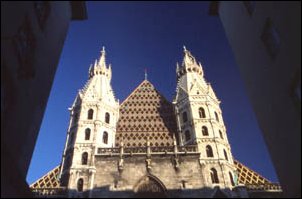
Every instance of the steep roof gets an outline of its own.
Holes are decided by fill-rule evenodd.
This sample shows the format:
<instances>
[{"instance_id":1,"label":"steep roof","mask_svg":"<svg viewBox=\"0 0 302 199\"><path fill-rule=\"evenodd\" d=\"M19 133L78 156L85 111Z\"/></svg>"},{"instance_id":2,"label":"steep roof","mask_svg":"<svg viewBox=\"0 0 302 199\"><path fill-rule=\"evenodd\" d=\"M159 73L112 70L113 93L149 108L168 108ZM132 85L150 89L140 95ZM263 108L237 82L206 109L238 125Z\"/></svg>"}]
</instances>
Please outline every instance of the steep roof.
<instances>
[{"instance_id":1,"label":"steep roof","mask_svg":"<svg viewBox=\"0 0 302 199\"><path fill-rule=\"evenodd\" d=\"M150 146L173 146L173 134L177 132L176 121L173 109L172 104L161 95L148 80L144 80L125 100L120 107L119 118L117 126L116 139L116 146L120 145L122 139L125 147L145 146L148 138L150 142Z\"/></svg>"}]
</instances>

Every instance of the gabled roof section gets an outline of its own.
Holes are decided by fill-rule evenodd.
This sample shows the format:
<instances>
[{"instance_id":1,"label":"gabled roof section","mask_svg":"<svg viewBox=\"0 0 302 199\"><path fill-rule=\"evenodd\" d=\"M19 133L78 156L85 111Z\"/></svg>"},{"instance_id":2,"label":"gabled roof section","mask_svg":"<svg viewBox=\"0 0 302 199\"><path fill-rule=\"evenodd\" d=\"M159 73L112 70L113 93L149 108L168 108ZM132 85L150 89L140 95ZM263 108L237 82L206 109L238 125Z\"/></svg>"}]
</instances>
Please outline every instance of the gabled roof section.
<instances>
[{"instance_id":1,"label":"gabled roof section","mask_svg":"<svg viewBox=\"0 0 302 199\"><path fill-rule=\"evenodd\" d=\"M125 100L120 107L119 120L117 125L116 140L116 146L119 146L122 139L125 147L136 147L145 146L148 138L150 142L150 146L173 146L173 136L176 132L176 120L175 118L172 104L161 95L148 80L144 80Z\"/></svg>"},{"instance_id":2,"label":"gabled roof section","mask_svg":"<svg viewBox=\"0 0 302 199\"><path fill-rule=\"evenodd\" d=\"M54 168L54 169L50 171L45 175L30 185L30 188L59 188L60 186L59 180L58 178L60 171L60 165Z\"/></svg>"}]
</instances>

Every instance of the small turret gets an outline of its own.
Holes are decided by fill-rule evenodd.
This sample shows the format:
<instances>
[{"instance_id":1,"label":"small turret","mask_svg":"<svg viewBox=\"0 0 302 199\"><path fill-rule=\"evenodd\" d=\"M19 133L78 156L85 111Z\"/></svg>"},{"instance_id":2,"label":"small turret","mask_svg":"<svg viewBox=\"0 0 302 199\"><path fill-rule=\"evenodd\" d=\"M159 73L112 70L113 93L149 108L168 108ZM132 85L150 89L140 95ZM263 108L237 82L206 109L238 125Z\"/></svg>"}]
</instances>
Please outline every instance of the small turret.
<instances>
[{"instance_id":1,"label":"small turret","mask_svg":"<svg viewBox=\"0 0 302 199\"><path fill-rule=\"evenodd\" d=\"M183 46L184 52L183 50L184 54L183 60L181 66L181 68L177 62L176 67L177 78L178 78L185 74L189 72L189 73L194 72L198 74L199 75L203 76L203 72L201 64L197 62L195 58L191 53L189 50L187 50L185 46Z\"/></svg>"},{"instance_id":2,"label":"small turret","mask_svg":"<svg viewBox=\"0 0 302 199\"><path fill-rule=\"evenodd\" d=\"M109 63L109 67L107 69L106 60L106 55L105 48L103 45L101 52L101 54L99 60L95 60L94 66L89 69L89 78L93 77L95 75L104 75L111 79L111 68Z\"/></svg>"}]
</instances>

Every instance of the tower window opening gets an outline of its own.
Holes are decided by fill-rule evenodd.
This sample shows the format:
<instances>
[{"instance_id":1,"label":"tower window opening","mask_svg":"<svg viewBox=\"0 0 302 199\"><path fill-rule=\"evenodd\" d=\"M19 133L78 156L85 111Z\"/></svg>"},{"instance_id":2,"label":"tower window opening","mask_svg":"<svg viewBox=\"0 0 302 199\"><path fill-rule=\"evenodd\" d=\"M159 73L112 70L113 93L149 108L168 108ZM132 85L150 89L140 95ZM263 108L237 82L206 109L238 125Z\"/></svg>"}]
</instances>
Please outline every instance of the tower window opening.
<instances>
[{"instance_id":1,"label":"tower window opening","mask_svg":"<svg viewBox=\"0 0 302 199\"><path fill-rule=\"evenodd\" d=\"M211 180L213 184L215 183L219 183L219 181L216 169L213 168L210 170Z\"/></svg>"},{"instance_id":2,"label":"tower window opening","mask_svg":"<svg viewBox=\"0 0 302 199\"><path fill-rule=\"evenodd\" d=\"M89 120L93 119L93 109L89 109L88 114L88 118Z\"/></svg>"},{"instance_id":3,"label":"tower window opening","mask_svg":"<svg viewBox=\"0 0 302 199\"><path fill-rule=\"evenodd\" d=\"M91 131L90 128L86 128L85 133L85 140L90 140L90 135Z\"/></svg>"},{"instance_id":4,"label":"tower window opening","mask_svg":"<svg viewBox=\"0 0 302 199\"><path fill-rule=\"evenodd\" d=\"M110 115L107 111L105 114L105 121L108 125L110 122Z\"/></svg>"},{"instance_id":5,"label":"tower window opening","mask_svg":"<svg viewBox=\"0 0 302 199\"><path fill-rule=\"evenodd\" d=\"M213 157L213 151L211 146L209 145L206 146L206 151L207 157Z\"/></svg>"},{"instance_id":6,"label":"tower window opening","mask_svg":"<svg viewBox=\"0 0 302 199\"><path fill-rule=\"evenodd\" d=\"M230 171L229 173L230 181L233 187L234 185L235 187L235 184L232 173Z\"/></svg>"},{"instance_id":7,"label":"tower window opening","mask_svg":"<svg viewBox=\"0 0 302 199\"><path fill-rule=\"evenodd\" d=\"M217 112L214 112L216 120L217 121L219 122L219 118Z\"/></svg>"},{"instance_id":8,"label":"tower window opening","mask_svg":"<svg viewBox=\"0 0 302 199\"><path fill-rule=\"evenodd\" d=\"M221 139L223 139L223 135L221 131L222 130L219 130L219 134Z\"/></svg>"},{"instance_id":9,"label":"tower window opening","mask_svg":"<svg viewBox=\"0 0 302 199\"><path fill-rule=\"evenodd\" d=\"M83 190L83 180L84 179L80 178L77 183L77 190L80 192L84 191Z\"/></svg>"},{"instance_id":10,"label":"tower window opening","mask_svg":"<svg viewBox=\"0 0 302 199\"><path fill-rule=\"evenodd\" d=\"M108 144L108 133L105 131L104 130L103 137L103 142L104 144Z\"/></svg>"},{"instance_id":11,"label":"tower window opening","mask_svg":"<svg viewBox=\"0 0 302 199\"><path fill-rule=\"evenodd\" d=\"M88 159L88 153L86 152L85 151L82 155L82 165L87 165Z\"/></svg>"},{"instance_id":12,"label":"tower window opening","mask_svg":"<svg viewBox=\"0 0 302 199\"><path fill-rule=\"evenodd\" d=\"M228 162L228 159L227 152L224 150L223 149L225 158Z\"/></svg>"},{"instance_id":13,"label":"tower window opening","mask_svg":"<svg viewBox=\"0 0 302 199\"><path fill-rule=\"evenodd\" d=\"M204 136L208 136L209 135L208 130L206 126L203 126L202 129L202 135Z\"/></svg>"},{"instance_id":14,"label":"tower window opening","mask_svg":"<svg viewBox=\"0 0 302 199\"><path fill-rule=\"evenodd\" d=\"M199 117L201 118L205 118L206 117L204 108L200 107L199 110Z\"/></svg>"}]
</instances>

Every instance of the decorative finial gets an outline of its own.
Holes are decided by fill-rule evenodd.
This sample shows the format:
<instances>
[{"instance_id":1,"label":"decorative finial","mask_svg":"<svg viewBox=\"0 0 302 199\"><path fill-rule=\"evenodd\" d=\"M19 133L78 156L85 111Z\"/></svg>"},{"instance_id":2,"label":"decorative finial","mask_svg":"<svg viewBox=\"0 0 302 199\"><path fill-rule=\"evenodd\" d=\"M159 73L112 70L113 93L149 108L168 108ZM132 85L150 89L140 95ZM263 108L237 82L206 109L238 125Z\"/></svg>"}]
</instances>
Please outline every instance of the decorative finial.
<instances>
[{"instance_id":1,"label":"decorative finial","mask_svg":"<svg viewBox=\"0 0 302 199\"><path fill-rule=\"evenodd\" d=\"M147 80L147 69L145 67L145 80Z\"/></svg>"},{"instance_id":2,"label":"decorative finial","mask_svg":"<svg viewBox=\"0 0 302 199\"><path fill-rule=\"evenodd\" d=\"M188 51L187 50L184 44L183 47L184 51Z\"/></svg>"},{"instance_id":3,"label":"decorative finial","mask_svg":"<svg viewBox=\"0 0 302 199\"><path fill-rule=\"evenodd\" d=\"M102 51L100 52L105 53L105 46L102 46Z\"/></svg>"}]
</instances>

